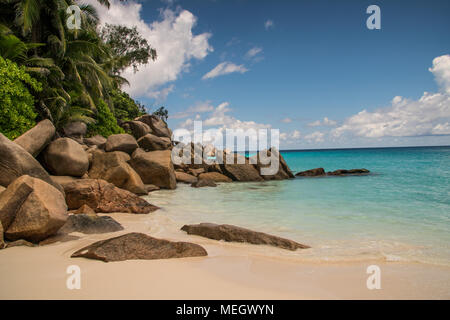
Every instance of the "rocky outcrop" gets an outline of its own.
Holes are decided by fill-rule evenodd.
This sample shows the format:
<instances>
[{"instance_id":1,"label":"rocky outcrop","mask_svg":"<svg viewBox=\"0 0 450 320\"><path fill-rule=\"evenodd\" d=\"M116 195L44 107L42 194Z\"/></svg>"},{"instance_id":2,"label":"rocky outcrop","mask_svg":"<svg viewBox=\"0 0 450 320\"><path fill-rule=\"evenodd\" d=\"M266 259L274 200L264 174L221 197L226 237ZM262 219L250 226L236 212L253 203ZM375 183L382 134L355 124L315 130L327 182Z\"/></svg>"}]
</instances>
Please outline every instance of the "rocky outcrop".
<instances>
[{"instance_id":1,"label":"rocky outcrop","mask_svg":"<svg viewBox=\"0 0 450 320\"><path fill-rule=\"evenodd\" d=\"M59 190L63 190L61 186L54 182L46 171L34 157L17 144L11 141L2 134L0 132L0 185L6 187L16 179L23 175L28 175L42 180L52 185Z\"/></svg>"},{"instance_id":2,"label":"rocky outcrop","mask_svg":"<svg viewBox=\"0 0 450 320\"><path fill-rule=\"evenodd\" d=\"M147 115L149 114L136 118L135 120L142 122L148 125L151 129L153 134L159 137L164 137L171 138L172 134L172 132L168 127L166 123L158 117L154 115Z\"/></svg>"},{"instance_id":3,"label":"rocky outcrop","mask_svg":"<svg viewBox=\"0 0 450 320\"><path fill-rule=\"evenodd\" d=\"M89 167L89 161L88 156L81 145L71 138L60 138L49 144L49 145L43 152L45 164L51 174L59 176L68 176L81 177L86 173Z\"/></svg>"},{"instance_id":4,"label":"rocky outcrop","mask_svg":"<svg viewBox=\"0 0 450 320\"><path fill-rule=\"evenodd\" d=\"M117 187L127 190L138 195L144 195L148 194L140 177L132 167L126 162L130 160L130 155L119 151L113 152L93 152L91 167L89 171L89 178L94 179L103 179L113 184Z\"/></svg>"},{"instance_id":5,"label":"rocky outcrop","mask_svg":"<svg viewBox=\"0 0 450 320\"><path fill-rule=\"evenodd\" d=\"M81 179L64 185L64 190L66 194L66 201L70 210L75 210L86 204L98 213L111 213L116 212L142 214L146 214L154 211L158 209L158 207L151 204L131 192L116 187L112 184L100 179Z\"/></svg>"},{"instance_id":6,"label":"rocky outcrop","mask_svg":"<svg viewBox=\"0 0 450 320\"><path fill-rule=\"evenodd\" d=\"M216 240L223 240L229 242L242 242L260 245L268 245L290 250L303 249L309 248L311 247L287 239L239 227L230 225L220 225L209 223L202 223L195 225L184 225L181 229L189 234L196 235Z\"/></svg>"},{"instance_id":7,"label":"rocky outcrop","mask_svg":"<svg viewBox=\"0 0 450 320\"><path fill-rule=\"evenodd\" d=\"M260 175L258 171L255 166L249 163L249 159L243 156L238 154L234 154L233 157L234 161L230 162L226 160L226 156L224 154L224 164L221 165L221 168L224 174L230 178L235 181L249 182L250 181L265 181Z\"/></svg>"},{"instance_id":8,"label":"rocky outcrop","mask_svg":"<svg viewBox=\"0 0 450 320\"><path fill-rule=\"evenodd\" d=\"M20 146L34 157L36 157L50 142L54 136L56 131L54 125L50 120L47 119L40 122L35 126L14 140L14 142Z\"/></svg>"},{"instance_id":9,"label":"rocky outcrop","mask_svg":"<svg viewBox=\"0 0 450 320\"><path fill-rule=\"evenodd\" d=\"M145 188L148 193L159 190L161 189L157 186L151 184L147 184L146 183Z\"/></svg>"},{"instance_id":10,"label":"rocky outcrop","mask_svg":"<svg viewBox=\"0 0 450 320\"><path fill-rule=\"evenodd\" d=\"M148 134L138 139L138 141L139 147L147 151L167 150L171 148L171 141L169 138L165 137L159 137L152 134Z\"/></svg>"},{"instance_id":11,"label":"rocky outcrop","mask_svg":"<svg viewBox=\"0 0 450 320\"><path fill-rule=\"evenodd\" d=\"M130 162L129 162L133 169L138 173L145 184L153 184L161 188L170 189L176 189L176 178L174 169L171 158L171 150L164 150L166 151L138 152L134 153Z\"/></svg>"},{"instance_id":12,"label":"rocky outcrop","mask_svg":"<svg viewBox=\"0 0 450 320\"><path fill-rule=\"evenodd\" d=\"M2 249L6 247L6 245L4 241L4 232L3 227L1 221L0 222L0 249Z\"/></svg>"},{"instance_id":13,"label":"rocky outcrop","mask_svg":"<svg viewBox=\"0 0 450 320\"><path fill-rule=\"evenodd\" d=\"M217 185L214 181L206 179L199 179L198 181L191 184L191 187L197 188L208 187L217 187Z\"/></svg>"},{"instance_id":14,"label":"rocky outcrop","mask_svg":"<svg viewBox=\"0 0 450 320\"><path fill-rule=\"evenodd\" d=\"M24 175L17 179L9 185L6 191L0 195L0 219L5 231L5 238L12 241L22 239L36 243L54 234L63 226L67 219L67 207L63 195L55 188L51 185L39 179Z\"/></svg>"},{"instance_id":15,"label":"rocky outcrop","mask_svg":"<svg viewBox=\"0 0 450 320\"><path fill-rule=\"evenodd\" d=\"M150 126L143 122L139 121L129 121L122 124L122 128L127 132L131 132L135 139L137 140L142 137L152 132Z\"/></svg>"},{"instance_id":16,"label":"rocky outcrop","mask_svg":"<svg viewBox=\"0 0 450 320\"><path fill-rule=\"evenodd\" d=\"M94 210L90 207L87 205L85 204L78 209L74 211L71 212L74 214L87 214L94 215L96 214Z\"/></svg>"},{"instance_id":17,"label":"rocky outcrop","mask_svg":"<svg viewBox=\"0 0 450 320\"><path fill-rule=\"evenodd\" d=\"M83 257L91 259L100 260L106 262L131 260L135 260L139 259L143 260L166 259L174 258L193 257L207 256L206 250L202 247L196 244L184 242L174 242L166 240L157 239L141 233L130 233L118 237L96 242L75 252L71 257Z\"/></svg>"},{"instance_id":18,"label":"rocky outcrop","mask_svg":"<svg viewBox=\"0 0 450 320\"><path fill-rule=\"evenodd\" d=\"M57 183L62 186L67 183L78 180L79 178L80 177L64 176L51 176L51 179L56 183Z\"/></svg>"},{"instance_id":19,"label":"rocky outcrop","mask_svg":"<svg viewBox=\"0 0 450 320\"><path fill-rule=\"evenodd\" d=\"M115 232L119 231L124 230L121 224L116 221L112 218L108 216L101 216L89 214L73 214L75 215L70 215L66 223L59 231L59 233L67 233L78 232L86 234L97 234Z\"/></svg>"},{"instance_id":20,"label":"rocky outcrop","mask_svg":"<svg viewBox=\"0 0 450 320\"><path fill-rule=\"evenodd\" d=\"M274 147L266 151L262 151L268 159L268 161L277 161L276 159L278 158L278 169L276 173L272 174L266 174L265 169L271 168L272 163L268 163L262 161L259 153L249 159L250 163L254 164L254 165L258 172L264 180L283 180L293 178L294 176L291 171L281 154Z\"/></svg>"},{"instance_id":21,"label":"rocky outcrop","mask_svg":"<svg viewBox=\"0 0 450 320\"><path fill-rule=\"evenodd\" d=\"M338 176L359 175L366 175L370 173L370 171L366 169L349 169L351 170L341 169L330 172L325 172L324 168L314 168L316 169L311 169L309 170L296 173L295 176L302 177L310 177L331 176Z\"/></svg>"},{"instance_id":22,"label":"rocky outcrop","mask_svg":"<svg viewBox=\"0 0 450 320\"><path fill-rule=\"evenodd\" d=\"M295 174L295 176L306 177L310 177L325 176L326 174L324 168L314 168L316 169L312 169L304 171L299 172Z\"/></svg>"},{"instance_id":23,"label":"rocky outcrop","mask_svg":"<svg viewBox=\"0 0 450 320\"><path fill-rule=\"evenodd\" d=\"M332 176L337 176L356 175L366 175L370 173L370 171L366 169L352 169L348 170L344 169L340 169L332 172L327 172L327 175Z\"/></svg>"},{"instance_id":24,"label":"rocky outcrop","mask_svg":"<svg viewBox=\"0 0 450 320\"><path fill-rule=\"evenodd\" d=\"M188 170L189 174L193 175L193 176L197 177L201 174L206 172L204 168L189 168Z\"/></svg>"},{"instance_id":25,"label":"rocky outcrop","mask_svg":"<svg viewBox=\"0 0 450 320\"><path fill-rule=\"evenodd\" d=\"M208 173L203 173L199 175L199 179L202 180L210 180L217 183L224 182L232 182L232 179L224 175L217 172L206 172Z\"/></svg>"},{"instance_id":26,"label":"rocky outcrop","mask_svg":"<svg viewBox=\"0 0 450 320\"><path fill-rule=\"evenodd\" d=\"M136 139L132 136L128 134L116 134L108 137L105 148L106 152L121 151L130 154L132 154L138 147L138 145Z\"/></svg>"},{"instance_id":27,"label":"rocky outcrop","mask_svg":"<svg viewBox=\"0 0 450 320\"><path fill-rule=\"evenodd\" d=\"M190 184L197 182L198 180L196 177L186 173L182 172L175 172L177 182L183 183Z\"/></svg>"},{"instance_id":28,"label":"rocky outcrop","mask_svg":"<svg viewBox=\"0 0 450 320\"><path fill-rule=\"evenodd\" d=\"M5 192L6 188L2 186L0 186L0 195L4 190Z\"/></svg>"},{"instance_id":29,"label":"rocky outcrop","mask_svg":"<svg viewBox=\"0 0 450 320\"><path fill-rule=\"evenodd\" d=\"M107 139L100 135L98 135L88 138L84 138L84 143L89 146L96 146L100 149L104 149L106 145Z\"/></svg>"}]
</instances>

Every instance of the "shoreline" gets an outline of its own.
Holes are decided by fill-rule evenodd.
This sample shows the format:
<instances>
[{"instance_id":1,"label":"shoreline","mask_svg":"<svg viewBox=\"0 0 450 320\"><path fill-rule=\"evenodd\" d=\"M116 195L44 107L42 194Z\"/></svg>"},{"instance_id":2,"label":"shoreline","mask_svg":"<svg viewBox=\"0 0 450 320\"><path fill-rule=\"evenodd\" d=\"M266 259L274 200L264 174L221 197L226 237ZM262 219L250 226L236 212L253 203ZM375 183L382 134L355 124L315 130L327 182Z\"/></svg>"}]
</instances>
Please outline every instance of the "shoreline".
<instances>
[{"instance_id":1,"label":"shoreline","mask_svg":"<svg viewBox=\"0 0 450 320\"><path fill-rule=\"evenodd\" d=\"M163 219L171 219L159 214L141 215L115 213L109 215L123 225L125 230L112 233L88 235L73 233L61 241L35 248L17 247L0 251L0 299L186 299L272 299L450 299L450 267L414 263L372 261L339 263L334 262L316 263L295 261L282 255L263 254L272 251L283 253L282 249L210 240L166 228ZM99 240L118 236L130 232L142 232L158 238L179 241L189 241L203 246L208 252L208 257L159 260L134 260L107 263L81 258L70 258L71 254L82 247ZM373 263L381 267L381 290L368 290L366 286L367 277L366 268ZM66 285L67 275L66 270L69 265L78 265L81 269L81 290L67 290Z\"/></svg>"}]
</instances>

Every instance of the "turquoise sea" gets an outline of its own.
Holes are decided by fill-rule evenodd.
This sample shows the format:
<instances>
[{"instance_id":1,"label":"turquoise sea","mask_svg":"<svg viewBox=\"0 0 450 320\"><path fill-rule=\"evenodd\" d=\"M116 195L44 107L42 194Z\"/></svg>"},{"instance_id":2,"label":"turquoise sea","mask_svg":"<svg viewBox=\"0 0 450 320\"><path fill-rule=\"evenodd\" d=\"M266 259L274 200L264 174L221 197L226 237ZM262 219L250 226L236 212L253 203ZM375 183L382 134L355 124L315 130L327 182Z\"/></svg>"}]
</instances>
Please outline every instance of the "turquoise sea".
<instances>
[{"instance_id":1,"label":"turquoise sea","mask_svg":"<svg viewBox=\"0 0 450 320\"><path fill-rule=\"evenodd\" d=\"M450 265L450 147L410 147L406 148L381 148L301 151L286 151L281 153L293 172L322 167L327 171L339 169L365 168L373 172L367 176L305 178L257 183L238 183L222 184L215 188L196 189L183 185L172 191L159 191L150 195L150 201L163 207L163 213L175 221L186 223L212 222L234 224L284 236L312 246L312 249L297 251L298 258L307 261L350 261L359 260L408 261Z\"/></svg>"}]
</instances>

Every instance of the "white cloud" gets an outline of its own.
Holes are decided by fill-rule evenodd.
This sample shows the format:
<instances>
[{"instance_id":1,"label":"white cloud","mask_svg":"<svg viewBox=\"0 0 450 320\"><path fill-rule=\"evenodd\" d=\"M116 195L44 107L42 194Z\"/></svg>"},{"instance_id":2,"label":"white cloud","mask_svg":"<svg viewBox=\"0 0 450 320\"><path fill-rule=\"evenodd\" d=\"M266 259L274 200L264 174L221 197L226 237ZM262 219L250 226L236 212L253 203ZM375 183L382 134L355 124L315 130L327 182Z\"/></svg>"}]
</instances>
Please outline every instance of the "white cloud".
<instances>
[{"instance_id":1,"label":"white cloud","mask_svg":"<svg viewBox=\"0 0 450 320\"><path fill-rule=\"evenodd\" d=\"M166 93L170 92L170 86L164 89L160 88L178 79L182 73L189 69L191 59L202 60L213 50L208 41L211 36L210 33L193 34L192 30L195 26L197 19L191 12L181 9L174 11L170 9L162 10L158 21L147 23L141 16L142 4L135 1L120 2L119 0L110 0L111 6L109 10L94 0L87 0L83 2L89 3L96 7L100 17L101 23L118 24L130 27L136 26L141 35L157 50L158 57L156 61L140 67L139 71L135 74L131 68L125 71L123 75L130 83L129 93L133 96L162 97Z\"/></svg>"},{"instance_id":2,"label":"white cloud","mask_svg":"<svg viewBox=\"0 0 450 320\"><path fill-rule=\"evenodd\" d=\"M304 137L304 139L311 142L312 141L317 143L325 141L324 140L325 133L319 131L315 131L315 132L309 134Z\"/></svg>"},{"instance_id":3,"label":"white cloud","mask_svg":"<svg viewBox=\"0 0 450 320\"><path fill-rule=\"evenodd\" d=\"M263 51L262 48L258 47L254 47L250 49L245 55L246 58L252 58L259 54Z\"/></svg>"},{"instance_id":4,"label":"white cloud","mask_svg":"<svg viewBox=\"0 0 450 320\"><path fill-rule=\"evenodd\" d=\"M274 23L273 20L269 19L265 22L265 24L264 25L266 30L268 30L274 27Z\"/></svg>"},{"instance_id":5,"label":"white cloud","mask_svg":"<svg viewBox=\"0 0 450 320\"><path fill-rule=\"evenodd\" d=\"M294 130L292 134L292 138L294 139L298 139L302 136L301 135L300 131L296 130Z\"/></svg>"},{"instance_id":6,"label":"white cloud","mask_svg":"<svg viewBox=\"0 0 450 320\"><path fill-rule=\"evenodd\" d=\"M214 110L214 107L209 100L204 102L199 102L193 106L190 107L186 110L185 111L174 114L171 118L176 119L186 118L187 117L193 115L191 114L209 112Z\"/></svg>"},{"instance_id":7,"label":"white cloud","mask_svg":"<svg viewBox=\"0 0 450 320\"><path fill-rule=\"evenodd\" d=\"M441 90L445 93L450 94L450 55L444 55L434 59L432 63L433 63L433 67L428 70L433 73L435 77L437 82L440 86Z\"/></svg>"},{"instance_id":8,"label":"white cloud","mask_svg":"<svg viewBox=\"0 0 450 320\"><path fill-rule=\"evenodd\" d=\"M446 55L433 59L433 67L428 70L433 73L440 88L441 93L433 93L425 92L419 100L412 100L398 96L394 97L389 107L379 109L372 112L364 110L346 120L343 125L335 129L332 134L337 138L346 133L353 134L357 136L370 138L393 137L401 137L443 135L450 135L449 123L450 119L450 98L449 94L450 86L450 56Z\"/></svg>"},{"instance_id":9,"label":"white cloud","mask_svg":"<svg viewBox=\"0 0 450 320\"><path fill-rule=\"evenodd\" d=\"M292 119L290 118L285 118L281 120L281 122L286 123L291 123L292 121Z\"/></svg>"},{"instance_id":10,"label":"white cloud","mask_svg":"<svg viewBox=\"0 0 450 320\"><path fill-rule=\"evenodd\" d=\"M203 76L202 79L211 79L219 76L237 72L242 74L243 73L247 72L249 70L243 65L237 65L233 63L229 62L223 62L219 64L214 68Z\"/></svg>"},{"instance_id":11,"label":"white cloud","mask_svg":"<svg viewBox=\"0 0 450 320\"><path fill-rule=\"evenodd\" d=\"M312 127L323 126L334 126L338 123L337 122L326 117L323 117L325 118L321 121L322 120L318 120L308 124L308 126Z\"/></svg>"}]
</instances>

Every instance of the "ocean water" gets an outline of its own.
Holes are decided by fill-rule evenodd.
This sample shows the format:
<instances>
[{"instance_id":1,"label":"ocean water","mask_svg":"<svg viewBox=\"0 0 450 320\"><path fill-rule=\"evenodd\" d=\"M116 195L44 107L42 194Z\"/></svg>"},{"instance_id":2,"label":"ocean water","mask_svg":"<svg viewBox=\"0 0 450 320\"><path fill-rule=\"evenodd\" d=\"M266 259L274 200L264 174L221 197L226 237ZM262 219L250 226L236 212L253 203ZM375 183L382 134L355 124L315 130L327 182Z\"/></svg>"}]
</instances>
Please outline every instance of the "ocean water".
<instances>
[{"instance_id":1,"label":"ocean water","mask_svg":"<svg viewBox=\"0 0 450 320\"><path fill-rule=\"evenodd\" d=\"M361 176L310 178L298 178L290 180L255 183L236 183L222 184L215 188L197 189L182 185L175 190L164 190L149 194L149 201L163 207L162 213L174 221L185 223L209 222L234 224L290 238L302 243L310 245L312 249L286 253L304 261L340 262L365 260L404 261L450 265L450 147L414 147L408 148L349 149L341 150L295 151L281 152L293 172L322 167L327 171L339 169L364 168L371 170L371 175Z\"/></svg>"}]
</instances>

